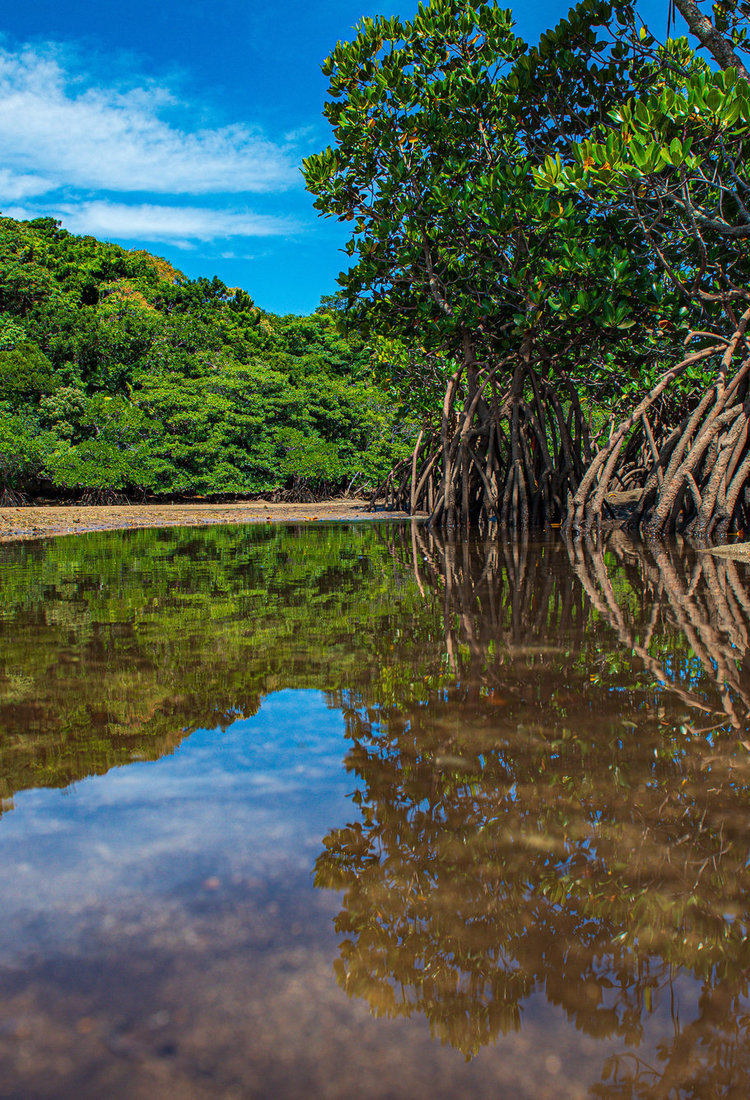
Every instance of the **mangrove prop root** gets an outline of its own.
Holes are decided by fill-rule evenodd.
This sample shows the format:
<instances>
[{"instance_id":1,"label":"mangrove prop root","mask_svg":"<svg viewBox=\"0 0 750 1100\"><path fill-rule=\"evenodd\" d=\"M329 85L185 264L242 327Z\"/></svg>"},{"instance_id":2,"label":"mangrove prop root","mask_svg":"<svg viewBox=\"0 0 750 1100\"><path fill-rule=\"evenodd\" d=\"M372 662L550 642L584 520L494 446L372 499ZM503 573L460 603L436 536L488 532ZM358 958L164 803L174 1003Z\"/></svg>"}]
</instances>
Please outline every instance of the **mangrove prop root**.
<instances>
[{"instance_id":1,"label":"mangrove prop root","mask_svg":"<svg viewBox=\"0 0 750 1100\"><path fill-rule=\"evenodd\" d=\"M575 492L591 452L589 428L574 387L563 387L559 394L553 384L527 363L516 364L511 384L505 393L499 393L496 384L501 363L478 379L459 369L448 381L439 428L425 426L419 434L412 454L395 467L374 495L389 509L429 515L431 527L447 529L477 526L486 532L494 524L514 537L524 536L532 526L560 522L568 492Z\"/></svg>"},{"instance_id":2,"label":"mangrove prop root","mask_svg":"<svg viewBox=\"0 0 750 1100\"><path fill-rule=\"evenodd\" d=\"M641 490L629 523L651 538L683 532L703 544L733 527L739 530L745 523L745 488L749 474L750 403L748 396L750 361L747 334L750 312L746 310L729 339L722 339L687 356L668 370L631 413L619 422L580 478L565 524L566 533L582 538L596 537L602 528L605 506L621 488ZM717 365L714 380L675 429L661 422L655 431L650 414L691 366L714 359Z\"/></svg>"},{"instance_id":3,"label":"mangrove prop root","mask_svg":"<svg viewBox=\"0 0 750 1100\"><path fill-rule=\"evenodd\" d=\"M469 529L521 538L533 527L562 524L564 534L595 539L606 526L627 525L652 538L681 532L704 543L750 524L750 340L750 309L733 325L731 337L715 336L709 345L688 354L670 368L621 420L614 419L594 438L572 379L553 380L531 363L528 349L493 366L481 366L470 357L448 378L439 424L425 424L410 456L393 469L375 495L390 509L428 516L432 529ZM688 400L682 381L698 364L703 373L715 363L712 384Z\"/></svg>"}]
</instances>

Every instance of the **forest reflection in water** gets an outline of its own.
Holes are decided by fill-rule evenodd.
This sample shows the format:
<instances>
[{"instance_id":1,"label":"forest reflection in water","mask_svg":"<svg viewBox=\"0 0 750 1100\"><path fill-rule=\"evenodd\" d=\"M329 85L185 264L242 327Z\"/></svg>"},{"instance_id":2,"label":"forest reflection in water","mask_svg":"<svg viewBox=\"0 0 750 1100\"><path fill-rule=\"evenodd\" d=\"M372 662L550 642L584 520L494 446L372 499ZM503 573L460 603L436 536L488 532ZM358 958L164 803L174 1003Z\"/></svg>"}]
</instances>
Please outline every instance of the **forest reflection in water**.
<instances>
[{"instance_id":1,"label":"forest reflection in water","mask_svg":"<svg viewBox=\"0 0 750 1100\"><path fill-rule=\"evenodd\" d=\"M748 632L750 628L749 567L676 545L641 547L615 532L603 548L554 540L535 545L443 541L420 525L372 526L130 533L3 548L0 781L7 808L20 789L64 785L131 760L156 759L174 750L195 728L224 728L255 714L269 694L287 689L320 689L345 720L349 805L343 819L331 819L314 866L315 886L335 889L336 978L342 989L378 1017L427 1019L431 1034L490 1074L489 1052L506 1058L512 1037L530 1027L541 996L588 1039L587 1067L573 1066L558 1034L534 1032L540 1055L580 1073L567 1092L559 1080L550 1095L617 1097L735 1097L750 1095L749 1012L750 808ZM544 1095L533 1061L527 1067L529 1096Z\"/></svg>"},{"instance_id":2,"label":"forest reflection in water","mask_svg":"<svg viewBox=\"0 0 750 1100\"><path fill-rule=\"evenodd\" d=\"M540 988L588 1035L622 1037L626 1048L608 1059L595 1096L747 1096L750 1092L748 1017L750 844L747 644L749 592L736 564L676 547L643 549L616 532L603 552L585 544L568 547L571 571L561 573L552 563L567 548L447 544L415 529L412 546L415 575L443 607L447 658L452 671L428 705L354 707L347 717L353 746L346 763L362 782L358 820L329 834L316 868L316 882L346 891L336 927L343 938L336 967L342 987L367 999L378 1014L425 1014L435 1034L469 1055L521 1025L523 1001ZM656 1059L642 1059L637 1051L658 1004L668 1005L674 1032L660 1043ZM701 983L685 999L684 974Z\"/></svg>"}]
</instances>

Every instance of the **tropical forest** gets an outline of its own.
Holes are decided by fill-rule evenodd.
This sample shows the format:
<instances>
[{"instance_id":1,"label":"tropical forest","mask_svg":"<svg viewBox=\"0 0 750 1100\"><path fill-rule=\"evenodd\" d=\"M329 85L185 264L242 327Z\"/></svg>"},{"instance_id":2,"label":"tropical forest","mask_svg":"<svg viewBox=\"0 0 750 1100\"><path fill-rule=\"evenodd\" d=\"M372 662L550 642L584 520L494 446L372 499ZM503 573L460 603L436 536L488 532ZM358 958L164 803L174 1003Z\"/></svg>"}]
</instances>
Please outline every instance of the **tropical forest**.
<instances>
[{"instance_id":1,"label":"tropical forest","mask_svg":"<svg viewBox=\"0 0 750 1100\"><path fill-rule=\"evenodd\" d=\"M319 494L349 488L383 491L387 505L428 513L433 526L489 524L516 531L563 522L573 533L590 532L627 506L629 525L653 535L686 532L705 540L750 527L747 396L748 354L748 74L739 55L748 29L744 3L722 5L710 34L684 0L685 35L658 41L630 5L583 1L533 47L516 35L511 11L441 0L419 8L413 19L370 18L324 62L331 95L325 108L334 144L304 162L305 181L322 213L352 225L340 290L310 318L265 316L246 291L206 278L187 280L164 259L69 234L50 218L0 224L0 361L3 500L34 494L250 494L301 486Z\"/></svg>"},{"instance_id":2,"label":"tropical forest","mask_svg":"<svg viewBox=\"0 0 750 1100\"><path fill-rule=\"evenodd\" d=\"M375 485L410 443L410 420L398 418L389 390L372 382L371 361L361 337L340 332L335 301L308 318L264 315L241 288L227 288L218 278L189 280L162 258L67 233L50 217L26 223L0 219L0 434L1 500L10 505L36 496L103 502L157 495L259 494L285 487L319 493Z\"/></svg>"}]
</instances>

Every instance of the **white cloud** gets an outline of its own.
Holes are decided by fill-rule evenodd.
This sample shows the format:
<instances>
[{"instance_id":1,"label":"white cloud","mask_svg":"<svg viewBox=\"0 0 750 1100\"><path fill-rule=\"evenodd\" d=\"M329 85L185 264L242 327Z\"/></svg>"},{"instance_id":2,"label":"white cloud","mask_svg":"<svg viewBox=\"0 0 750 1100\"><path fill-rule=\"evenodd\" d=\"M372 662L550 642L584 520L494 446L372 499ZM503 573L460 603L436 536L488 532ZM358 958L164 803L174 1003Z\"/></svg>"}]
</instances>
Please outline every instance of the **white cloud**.
<instances>
[{"instance_id":1,"label":"white cloud","mask_svg":"<svg viewBox=\"0 0 750 1100\"><path fill-rule=\"evenodd\" d=\"M300 227L290 219L233 210L221 210L198 207L174 207L156 204L131 204L99 200L76 203L61 203L39 210L28 207L10 207L3 211L8 216L23 220L46 215L59 219L67 230L107 239L168 242L177 247L192 247L192 242L239 237L259 237L282 236L296 231Z\"/></svg>"},{"instance_id":2,"label":"white cloud","mask_svg":"<svg viewBox=\"0 0 750 1100\"><path fill-rule=\"evenodd\" d=\"M0 169L0 193L6 200L15 201L48 192L51 188L50 181L40 176L16 173L7 169Z\"/></svg>"},{"instance_id":3,"label":"white cloud","mask_svg":"<svg viewBox=\"0 0 750 1100\"><path fill-rule=\"evenodd\" d=\"M273 142L257 128L243 124L191 131L174 126L163 116L178 102L168 88L144 81L141 88L86 87L83 79L68 70L53 50L43 51L27 48L18 52L0 49L0 140L6 172L0 175L0 200L13 200L60 187L121 192L143 191L164 194L255 193L284 190L299 183L293 134L281 144Z\"/></svg>"}]
</instances>

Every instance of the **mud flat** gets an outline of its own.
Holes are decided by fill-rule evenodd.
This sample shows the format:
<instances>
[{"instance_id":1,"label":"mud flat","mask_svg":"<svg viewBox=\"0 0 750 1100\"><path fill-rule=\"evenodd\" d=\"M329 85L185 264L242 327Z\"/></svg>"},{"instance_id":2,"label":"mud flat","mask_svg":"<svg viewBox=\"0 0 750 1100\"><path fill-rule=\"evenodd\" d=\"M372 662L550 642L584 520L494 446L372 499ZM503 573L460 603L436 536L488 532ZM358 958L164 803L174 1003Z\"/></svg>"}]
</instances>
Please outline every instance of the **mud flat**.
<instances>
[{"instance_id":1,"label":"mud flat","mask_svg":"<svg viewBox=\"0 0 750 1100\"><path fill-rule=\"evenodd\" d=\"M746 561L750 560L750 542L740 542L742 543L727 544L715 547L708 548L705 552L709 552L717 556L727 558Z\"/></svg>"},{"instance_id":2,"label":"mud flat","mask_svg":"<svg viewBox=\"0 0 750 1100\"><path fill-rule=\"evenodd\" d=\"M152 504L116 506L32 506L0 508L0 542L105 530L151 527L198 526L222 524L275 523L295 523L409 518L405 513L369 511L367 501L340 499L311 504L275 504L264 501L221 504L184 504L166 505Z\"/></svg>"}]
</instances>

